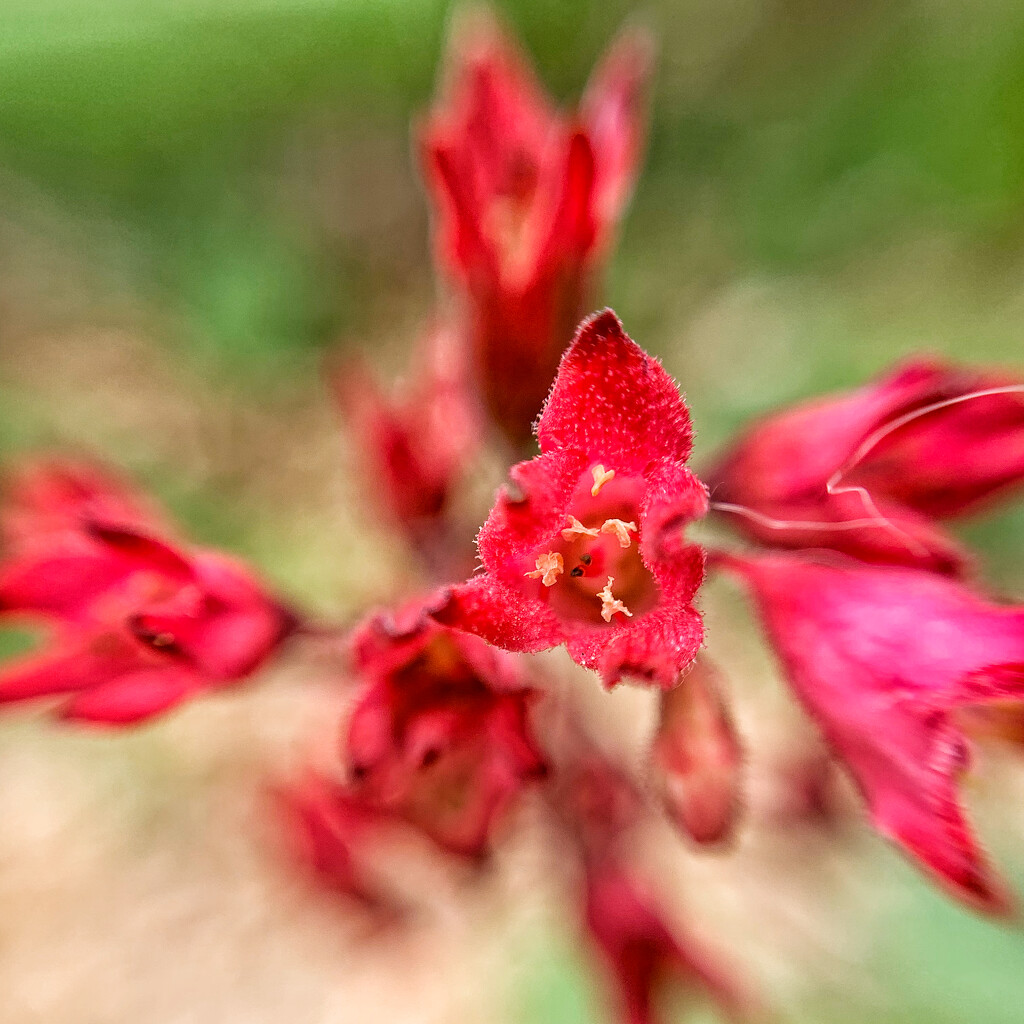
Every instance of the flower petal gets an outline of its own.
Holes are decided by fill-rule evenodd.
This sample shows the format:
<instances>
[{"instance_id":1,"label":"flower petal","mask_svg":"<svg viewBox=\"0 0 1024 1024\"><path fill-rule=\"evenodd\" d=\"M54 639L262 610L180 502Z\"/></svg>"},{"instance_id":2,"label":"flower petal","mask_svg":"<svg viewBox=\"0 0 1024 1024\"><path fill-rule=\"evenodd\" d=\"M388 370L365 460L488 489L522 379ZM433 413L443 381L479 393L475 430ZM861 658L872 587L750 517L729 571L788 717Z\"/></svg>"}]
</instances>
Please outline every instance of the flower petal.
<instances>
[{"instance_id":1,"label":"flower petal","mask_svg":"<svg viewBox=\"0 0 1024 1024\"><path fill-rule=\"evenodd\" d=\"M1024 699L1024 676L1003 666L1017 666L1024 658L1024 609L994 606L958 584L924 572L841 563L829 564L783 555L724 559L752 587L767 631L795 691L819 723L836 753L843 759L866 799L873 824L926 866L959 898L989 913L1005 913L1007 902L1002 884L988 866L959 806L955 785L969 761L966 740L952 712L983 700Z\"/></svg>"},{"instance_id":2,"label":"flower petal","mask_svg":"<svg viewBox=\"0 0 1024 1024\"><path fill-rule=\"evenodd\" d=\"M704 631L700 614L686 602L662 602L656 609L625 625L611 631L596 629L582 631L566 639L567 650L576 662L598 672L605 687L612 688L626 676L652 683L667 689L676 686L682 673L691 665L703 643Z\"/></svg>"},{"instance_id":3,"label":"flower petal","mask_svg":"<svg viewBox=\"0 0 1024 1024\"><path fill-rule=\"evenodd\" d=\"M71 721L113 725L129 725L153 718L184 701L202 687L202 680L194 673L177 665L129 672L79 693L62 708L60 718Z\"/></svg>"},{"instance_id":4,"label":"flower petal","mask_svg":"<svg viewBox=\"0 0 1024 1024\"><path fill-rule=\"evenodd\" d=\"M489 573L483 573L442 593L439 606L431 610L432 617L441 624L466 631L508 651L531 653L547 650L563 641L562 629L556 617L547 605L538 600L531 600L500 582Z\"/></svg>"},{"instance_id":5,"label":"flower petal","mask_svg":"<svg viewBox=\"0 0 1024 1024\"><path fill-rule=\"evenodd\" d=\"M493 509L479 532L478 543L481 560L488 571L496 574L509 584L520 575L520 563L539 545L558 536L566 521L566 508L589 459L582 453L575 451L554 451L528 461L519 463L510 470L511 485L499 491Z\"/></svg>"},{"instance_id":6,"label":"flower petal","mask_svg":"<svg viewBox=\"0 0 1024 1024\"><path fill-rule=\"evenodd\" d=\"M648 91L653 61L654 43L649 33L639 30L625 30L612 44L591 76L581 103L580 116L588 134L597 159L598 185L596 212L602 223L614 223L631 193L645 139Z\"/></svg>"},{"instance_id":7,"label":"flower petal","mask_svg":"<svg viewBox=\"0 0 1024 1024\"><path fill-rule=\"evenodd\" d=\"M621 323L610 309L591 315L580 325L575 340L562 358L557 377L536 428L542 453L564 448L580 450L619 472L626 470L641 471L651 461L660 459L686 461L692 449L692 430L687 409L673 380L656 360L644 353L624 332Z\"/></svg>"}]
</instances>

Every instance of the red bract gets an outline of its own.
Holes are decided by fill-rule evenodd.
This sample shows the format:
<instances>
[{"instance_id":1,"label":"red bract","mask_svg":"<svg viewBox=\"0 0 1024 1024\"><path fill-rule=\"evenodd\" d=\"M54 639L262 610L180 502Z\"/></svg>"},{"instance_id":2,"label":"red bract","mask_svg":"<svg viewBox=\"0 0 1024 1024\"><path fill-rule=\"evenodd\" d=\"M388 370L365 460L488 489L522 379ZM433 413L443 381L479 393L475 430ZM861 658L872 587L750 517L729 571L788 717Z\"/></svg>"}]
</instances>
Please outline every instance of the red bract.
<instances>
[{"instance_id":1,"label":"red bract","mask_svg":"<svg viewBox=\"0 0 1024 1024\"><path fill-rule=\"evenodd\" d=\"M361 363L351 363L334 377L341 410L352 430L355 446L380 504L390 518L406 530L417 545L428 542L436 534L454 488L478 442L479 425L467 389L467 385L455 339L446 329L437 327L425 337L416 374L405 393L390 398L381 392L371 372Z\"/></svg>"},{"instance_id":2,"label":"red bract","mask_svg":"<svg viewBox=\"0 0 1024 1024\"><path fill-rule=\"evenodd\" d=\"M41 621L55 627L55 638L47 649L9 664L0 671L0 703L60 694L72 695L61 711L66 718L121 724L139 721L172 707L200 690L241 679L262 665L293 627L295 621L267 595L244 567L215 552L179 550L140 528L108 520L115 513L124 520L124 494L64 487L65 482L83 478L78 467L64 466L52 469L52 479L35 493L66 496L66 503L43 501L37 529L21 503L18 545L0 571L0 615ZM43 470L36 482L46 482Z\"/></svg>"},{"instance_id":3,"label":"red bract","mask_svg":"<svg viewBox=\"0 0 1024 1024\"><path fill-rule=\"evenodd\" d=\"M789 680L862 791L874 826L928 868L955 896L990 913L1005 913L1009 903L1001 882L987 864L967 822L958 799L957 782L969 763L969 746L956 713L963 708L1024 699L1024 607L995 606L960 585L925 571L872 567L851 561L828 565L797 556L776 555L760 557L725 557L725 564L738 572L754 592L771 643L779 654Z\"/></svg>"},{"instance_id":4,"label":"red bract","mask_svg":"<svg viewBox=\"0 0 1024 1024\"><path fill-rule=\"evenodd\" d=\"M680 829L698 843L720 842L731 835L738 809L742 753L729 710L725 705L716 670L706 658L700 657L679 685L662 695L660 720L652 751L652 759L666 811Z\"/></svg>"},{"instance_id":5,"label":"red bract","mask_svg":"<svg viewBox=\"0 0 1024 1024\"><path fill-rule=\"evenodd\" d=\"M712 956L689 937L668 928L652 897L632 874L612 857L602 857L588 862L586 885L586 919L590 933L606 958L619 994L624 1024L654 1024L659 1018L655 1011L660 990L665 983L674 980L711 997L729 1019L736 1020L744 1015L744 1003L732 980Z\"/></svg>"},{"instance_id":6,"label":"red bract","mask_svg":"<svg viewBox=\"0 0 1024 1024\"><path fill-rule=\"evenodd\" d=\"M609 688L627 674L670 688L694 659L703 639L703 622L691 603L704 575L704 552L682 540L683 527L707 512L707 491L685 465L692 445L689 413L673 381L659 364L627 337L614 313L606 310L585 320L564 357L536 430L542 455L511 469L512 486L502 490L477 540L485 572L451 589L447 602L434 613L439 621L476 634L495 645L514 651L539 651L564 643L576 662L598 671Z\"/></svg>"},{"instance_id":7,"label":"red bract","mask_svg":"<svg viewBox=\"0 0 1024 1024\"><path fill-rule=\"evenodd\" d=\"M382 615L372 616L353 636L356 667L366 684L349 721L345 749L355 787L363 797L407 819L449 850L474 858L486 854L493 826L526 783L541 776L546 768L531 734L527 711L534 695L515 658L431 621L421 606L410 606L395 619Z\"/></svg>"},{"instance_id":8,"label":"red bract","mask_svg":"<svg viewBox=\"0 0 1024 1024\"><path fill-rule=\"evenodd\" d=\"M765 544L793 548L822 547L839 550L869 562L912 565L947 572L961 571L966 556L956 543L930 521L967 512L1024 477L1024 401L1005 380L993 374L921 361L907 364L872 384L839 397L811 402L767 418L750 430L708 476L714 500L749 509L754 514L736 516L735 526ZM992 389L1003 391L963 401L964 396Z\"/></svg>"},{"instance_id":9,"label":"red bract","mask_svg":"<svg viewBox=\"0 0 1024 1024\"><path fill-rule=\"evenodd\" d=\"M478 17L453 35L445 93L423 126L422 148L427 184L436 209L438 258L456 286L472 336L482 390L495 421L514 443L525 442L561 355L587 306L612 231L630 193L644 135L644 95L650 62L648 41L634 34L624 35L612 48L593 78L578 112L570 117L555 111L538 86L517 47L490 17Z\"/></svg>"}]
</instances>

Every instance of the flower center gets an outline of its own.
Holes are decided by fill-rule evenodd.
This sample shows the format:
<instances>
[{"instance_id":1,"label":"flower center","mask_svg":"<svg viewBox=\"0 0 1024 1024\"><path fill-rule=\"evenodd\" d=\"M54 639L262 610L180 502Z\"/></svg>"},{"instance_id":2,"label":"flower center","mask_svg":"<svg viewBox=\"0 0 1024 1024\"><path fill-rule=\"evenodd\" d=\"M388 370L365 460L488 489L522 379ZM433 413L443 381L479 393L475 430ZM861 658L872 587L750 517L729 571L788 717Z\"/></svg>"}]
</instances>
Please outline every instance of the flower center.
<instances>
[{"instance_id":1,"label":"flower center","mask_svg":"<svg viewBox=\"0 0 1024 1024\"><path fill-rule=\"evenodd\" d=\"M643 478L616 475L615 470L598 463L582 474L568 507L564 526L549 542L535 550L533 566L525 568L523 578L536 581L542 598L563 621L601 626L622 624L654 607L658 593L656 582L640 557L639 505L646 487Z\"/></svg>"}]
</instances>

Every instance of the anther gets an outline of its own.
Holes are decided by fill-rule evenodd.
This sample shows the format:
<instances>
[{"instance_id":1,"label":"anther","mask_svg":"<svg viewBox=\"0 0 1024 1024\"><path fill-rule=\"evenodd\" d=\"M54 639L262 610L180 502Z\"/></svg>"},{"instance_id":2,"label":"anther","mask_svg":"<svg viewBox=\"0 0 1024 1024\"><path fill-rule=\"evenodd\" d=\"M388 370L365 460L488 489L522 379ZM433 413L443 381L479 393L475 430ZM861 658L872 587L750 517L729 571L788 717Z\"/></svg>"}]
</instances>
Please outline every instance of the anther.
<instances>
[{"instance_id":1,"label":"anther","mask_svg":"<svg viewBox=\"0 0 1024 1024\"><path fill-rule=\"evenodd\" d=\"M615 476L615 469L605 471L603 464L599 464L592 468L592 474L594 479L594 483L591 489L591 493L593 497L597 496L605 484Z\"/></svg>"},{"instance_id":2,"label":"anther","mask_svg":"<svg viewBox=\"0 0 1024 1024\"><path fill-rule=\"evenodd\" d=\"M620 547L624 549L629 548L631 540L629 532L636 533L638 529L635 522L625 522L619 519L608 519L603 524L600 532L604 534L613 534L617 537Z\"/></svg>"},{"instance_id":3,"label":"anther","mask_svg":"<svg viewBox=\"0 0 1024 1024\"><path fill-rule=\"evenodd\" d=\"M579 578L583 576L584 572L583 568L580 566L575 566L570 572L570 576L574 578Z\"/></svg>"},{"instance_id":4,"label":"anther","mask_svg":"<svg viewBox=\"0 0 1024 1024\"><path fill-rule=\"evenodd\" d=\"M568 518L570 526L560 532L565 540L570 541L579 536L597 537L599 532L596 528L586 528L580 521L569 514Z\"/></svg>"},{"instance_id":5,"label":"anther","mask_svg":"<svg viewBox=\"0 0 1024 1024\"><path fill-rule=\"evenodd\" d=\"M555 584L559 575L564 571L564 565L563 556L557 552L547 552L536 559L536 569L525 573L526 578L541 578L544 585L549 587Z\"/></svg>"},{"instance_id":6,"label":"anther","mask_svg":"<svg viewBox=\"0 0 1024 1024\"><path fill-rule=\"evenodd\" d=\"M622 601L613 597L611 588L614 583L614 578L609 576L605 588L597 595L602 602L601 615L605 622L611 622L612 617L615 613L620 612L628 617L632 617L632 614Z\"/></svg>"},{"instance_id":7,"label":"anther","mask_svg":"<svg viewBox=\"0 0 1024 1024\"><path fill-rule=\"evenodd\" d=\"M588 567L592 564L593 558L589 553L585 553L580 556L580 560L581 564Z\"/></svg>"}]
</instances>

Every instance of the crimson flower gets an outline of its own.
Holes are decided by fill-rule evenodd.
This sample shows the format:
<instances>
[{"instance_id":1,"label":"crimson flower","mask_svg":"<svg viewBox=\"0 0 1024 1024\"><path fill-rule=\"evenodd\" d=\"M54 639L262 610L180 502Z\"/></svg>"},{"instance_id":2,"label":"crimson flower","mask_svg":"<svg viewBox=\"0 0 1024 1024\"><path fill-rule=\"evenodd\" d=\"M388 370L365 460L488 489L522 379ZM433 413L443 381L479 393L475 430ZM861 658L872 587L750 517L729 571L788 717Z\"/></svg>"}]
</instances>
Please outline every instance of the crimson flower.
<instances>
[{"instance_id":1,"label":"crimson flower","mask_svg":"<svg viewBox=\"0 0 1024 1024\"><path fill-rule=\"evenodd\" d=\"M644 137L644 96L650 61L648 40L636 34L622 35L596 71L577 112L569 116L556 111L540 89L519 49L486 15L464 24L454 35L448 59L447 86L422 128L422 150L426 181L436 214L438 259L455 286L472 338L481 389L496 423L516 445L529 440L530 426L544 398L561 354L587 307L611 236L630 193Z\"/></svg>"},{"instance_id":2,"label":"crimson flower","mask_svg":"<svg viewBox=\"0 0 1024 1024\"><path fill-rule=\"evenodd\" d=\"M627 673L670 689L692 662L703 640L703 622L691 602L704 577L704 553L682 539L682 528L707 512L707 491L686 466L693 440L688 411L675 385L663 368L626 336L616 316L608 309L585 320L564 357L536 429L542 455L512 468L511 485L502 490L477 539L484 572L453 588L434 617L510 651L535 652L565 643L574 661L598 671L609 688Z\"/></svg>"},{"instance_id":3,"label":"crimson flower","mask_svg":"<svg viewBox=\"0 0 1024 1024\"><path fill-rule=\"evenodd\" d=\"M422 605L410 605L395 616L374 615L355 631L352 640L356 670L365 683L349 721L344 747L355 791L362 797L407 820L450 851L476 858L486 853L493 827L526 783L543 775L546 766L535 744L528 719L528 708L535 695L516 658L488 646L478 639L438 625L427 616Z\"/></svg>"},{"instance_id":4,"label":"crimson flower","mask_svg":"<svg viewBox=\"0 0 1024 1024\"><path fill-rule=\"evenodd\" d=\"M745 1015L745 1001L728 974L713 957L690 937L668 927L653 897L635 877L614 857L605 856L588 860L586 879L586 920L590 934L604 955L618 990L624 1024L654 1024L659 1019L655 1011L661 986L674 979L710 996L729 1019L736 1020Z\"/></svg>"},{"instance_id":5,"label":"crimson flower","mask_svg":"<svg viewBox=\"0 0 1024 1024\"><path fill-rule=\"evenodd\" d=\"M967 557L958 544L932 521L968 512L1024 477L1024 401L1011 382L995 374L926 361L915 361L899 367L874 383L837 397L809 402L771 416L751 428L707 476L714 500L736 506L736 527L763 544L791 548L832 548L869 562L903 564L950 573L962 572ZM967 399L975 392L996 392Z\"/></svg>"},{"instance_id":6,"label":"crimson flower","mask_svg":"<svg viewBox=\"0 0 1024 1024\"><path fill-rule=\"evenodd\" d=\"M842 559L829 564L797 555L721 556L725 566L740 575L755 596L765 628L791 684L862 791L874 827L926 867L957 897L989 913L1005 913L1010 903L1000 880L987 864L961 808L956 786L971 757L960 712L1024 700L1024 606L1000 606L989 602L962 585L922 570L870 566Z\"/></svg>"},{"instance_id":7,"label":"crimson flower","mask_svg":"<svg viewBox=\"0 0 1024 1024\"><path fill-rule=\"evenodd\" d=\"M477 444L479 428L454 335L444 327L436 327L425 336L414 376L402 393L384 395L369 369L360 362L350 363L334 376L339 406L351 428L356 449L381 507L420 546L437 536L455 486Z\"/></svg>"},{"instance_id":8,"label":"crimson flower","mask_svg":"<svg viewBox=\"0 0 1024 1024\"><path fill-rule=\"evenodd\" d=\"M180 549L155 536L140 510L144 504L117 487L106 491L100 477L83 467L53 466L29 472L11 500L18 526L9 536L10 555L0 567L0 617L39 621L55 628L52 642L41 652L31 654L0 668L0 704L57 694L70 696L60 712L65 718L117 724L133 723L162 712L200 691L244 678L265 662L295 625L293 618L270 598L245 567L214 551ZM89 480L90 487L71 485Z\"/></svg>"}]
</instances>

